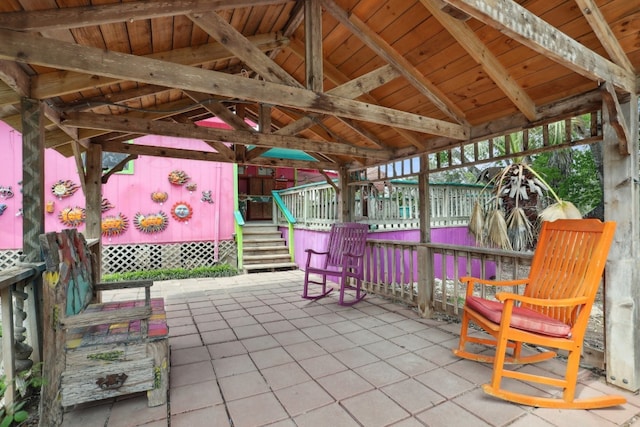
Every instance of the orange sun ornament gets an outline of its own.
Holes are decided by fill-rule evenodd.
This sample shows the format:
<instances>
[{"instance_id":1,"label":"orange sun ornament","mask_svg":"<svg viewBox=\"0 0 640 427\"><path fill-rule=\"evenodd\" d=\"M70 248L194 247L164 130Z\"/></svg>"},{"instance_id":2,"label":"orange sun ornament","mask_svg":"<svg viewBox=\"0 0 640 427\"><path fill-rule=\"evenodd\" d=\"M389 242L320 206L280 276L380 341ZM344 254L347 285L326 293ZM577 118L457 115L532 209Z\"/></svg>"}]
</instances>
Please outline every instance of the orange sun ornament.
<instances>
[{"instance_id":1,"label":"orange sun ornament","mask_svg":"<svg viewBox=\"0 0 640 427\"><path fill-rule=\"evenodd\" d=\"M161 232L165 230L168 224L168 216L163 212L161 211L157 213L153 213L145 215L140 212L136 213L133 220L135 228L144 233L156 233Z\"/></svg>"},{"instance_id":2,"label":"orange sun ornament","mask_svg":"<svg viewBox=\"0 0 640 427\"><path fill-rule=\"evenodd\" d=\"M77 206L75 207L68 207L60 211L58 216L60 220L65 226L72 227L76 227L81 224L85 222L86 216L86 210Z\"/></svg>"},{"instance_id":3,"label":"orange sun ornament","mask_svg":"<svg viewBox=\"0 0 640 427\"><path fill-rule=\"evenodd\" d=\"M174 204L171 210L171 214L173 218L177 221L187 223L193 215L193 209L187 202L181 201L175 204Z\"/></svg>"},{"instance_id":4,"label":"orange sun ornament","mask_svg":"<svg viewBox=\"0 0 640 427\"><path fill-rule=\"evenodd\" d=\"M105 217L102 219L101 230L102 235L107 237L118 236L125 232L128 228L129 222L128 218L121 213L117 214L119 215Z\"/></svg>"}]
</instances>

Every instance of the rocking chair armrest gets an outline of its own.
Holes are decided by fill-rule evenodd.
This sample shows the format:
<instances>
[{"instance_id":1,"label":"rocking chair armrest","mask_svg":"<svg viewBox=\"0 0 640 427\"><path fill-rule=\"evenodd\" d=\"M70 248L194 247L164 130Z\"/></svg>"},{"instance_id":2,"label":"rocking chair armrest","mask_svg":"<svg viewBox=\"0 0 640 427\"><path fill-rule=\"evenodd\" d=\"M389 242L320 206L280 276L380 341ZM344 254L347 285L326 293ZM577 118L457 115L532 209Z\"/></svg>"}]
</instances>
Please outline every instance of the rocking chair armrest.
<instances>
[{"instance_id":1,"label":"rocking chair armrest","mask_svg":"<svg viewBox=\"0 0 640 427\"><path fill-rule=\"evenodd\" d=\"M319 251L309 248L304 250L309 254L309 257L311 254L318 255L326 255L330 253L327 251Z\"/></svg>"},{"instance_id":2,"label":"rocking chair armrest","mask_svg":"<svg viewBox=\"0 0 640 427\"><path fill-rule=\"evenodd\" d=\"M468 296L472 295L474 286L472 285L477 284L484 286L505 287L516 286L521 285L525 285L529 282L528 278L521 279L507 280L500 280L502 281L487 279L483 279L475 277L469 276L462 276L459 280L467 285L467 290L466 295Z\"/></svg>"},{"instance_id":3,"label":"rocking chair armrest","mask_svg":"<svg viewBox=\"0 0 640 427\"><path fill-rule=\"evenodd\" d=\"M554 307L566 307L577 306L585 304L589 301L588 297L567 298L557 299L545 299L529 297L517 294L504 292L500 292L495 295L495 298L503 302L510 300L517 301L523 303L539 306Z\"/></svg>"}]
</instances>

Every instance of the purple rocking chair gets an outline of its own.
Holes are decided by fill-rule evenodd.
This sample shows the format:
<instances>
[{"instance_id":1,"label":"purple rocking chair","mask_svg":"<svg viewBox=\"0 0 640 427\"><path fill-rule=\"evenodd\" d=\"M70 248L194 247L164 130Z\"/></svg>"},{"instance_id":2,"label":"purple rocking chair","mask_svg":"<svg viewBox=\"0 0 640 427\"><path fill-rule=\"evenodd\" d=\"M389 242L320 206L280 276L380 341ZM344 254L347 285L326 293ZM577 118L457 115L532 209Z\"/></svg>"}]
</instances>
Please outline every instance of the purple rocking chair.
<instances>
[{"instance_id":1,"label":"purple rocking chair","mask_svg":"<svg viewBox=\"0 0 640 427\"><path fill-rule=\"evenodd\" d=\"M361 289L361 283L364 278L364 266L363 260L365 251L368 228L368 224L350 223L337 223L332 225L326 251L316 251L312 249L306 249L307 257L305 272L304 288L302 297L306 299L319 299L329 294L334 288L327 289L327 276L339 277L340 283L340 290L339 305L353 305L362 299L366 295ZM308 295L308 287L309 283L322 285L322 293L314 295ZM345 302L344 298L346 289L352 289L356 290L355 299ZM311 266L312 258L324 257L319 267ZM310 273L321 276L320 280L313 280L309 278ZM349 283L351 278L355 280L355 287Z\"/></svg>"}]
</instances>

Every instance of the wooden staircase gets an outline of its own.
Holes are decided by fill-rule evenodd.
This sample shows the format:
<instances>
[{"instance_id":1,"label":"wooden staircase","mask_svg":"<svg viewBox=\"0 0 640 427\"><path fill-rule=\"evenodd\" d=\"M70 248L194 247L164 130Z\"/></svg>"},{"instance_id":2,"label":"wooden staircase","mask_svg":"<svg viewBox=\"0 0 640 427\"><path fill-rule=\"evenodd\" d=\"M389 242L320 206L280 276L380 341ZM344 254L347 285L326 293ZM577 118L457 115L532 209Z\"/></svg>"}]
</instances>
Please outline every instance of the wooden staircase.
<instances>
[{"instance_id":1,"label":"wooden staircase","mask_svg":"<svg viewBox=\"0 0 640 427\"><path fill-rule=\"evenodd\" d=\"M290 270L298 268L297 264L292 262L286 242L277 226L270 222L247 222L243 227L243 272L248 273L270 271Z\"/></svg>"}]
</instances>

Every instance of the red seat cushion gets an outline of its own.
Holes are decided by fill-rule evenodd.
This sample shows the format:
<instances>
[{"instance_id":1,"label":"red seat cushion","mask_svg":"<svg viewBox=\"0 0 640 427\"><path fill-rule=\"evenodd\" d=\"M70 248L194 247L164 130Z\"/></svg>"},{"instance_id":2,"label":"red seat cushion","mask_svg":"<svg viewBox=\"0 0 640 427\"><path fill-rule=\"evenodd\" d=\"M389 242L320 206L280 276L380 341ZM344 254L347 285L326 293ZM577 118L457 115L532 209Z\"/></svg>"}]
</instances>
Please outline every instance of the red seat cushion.
<instances>
[{"instance_id":1,"label":"red seat cushion","mask_svg":"<svg viewBox=\"0 0 640 427\"><path fill-rule=\"evenodd\" d=\"M550 317L527 308L514 306L511 319L511 327L534 333L555 337L565 338L569 338L571 334L571 327L568 325ZM474 296L471 296L466 298L466 305L471 309L482 315L493 322L499 324L501 320L503 307L503 303Z\"/></svg>"}]
</instances>

